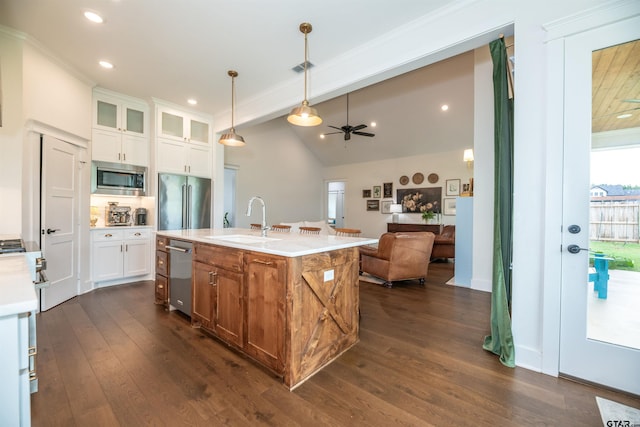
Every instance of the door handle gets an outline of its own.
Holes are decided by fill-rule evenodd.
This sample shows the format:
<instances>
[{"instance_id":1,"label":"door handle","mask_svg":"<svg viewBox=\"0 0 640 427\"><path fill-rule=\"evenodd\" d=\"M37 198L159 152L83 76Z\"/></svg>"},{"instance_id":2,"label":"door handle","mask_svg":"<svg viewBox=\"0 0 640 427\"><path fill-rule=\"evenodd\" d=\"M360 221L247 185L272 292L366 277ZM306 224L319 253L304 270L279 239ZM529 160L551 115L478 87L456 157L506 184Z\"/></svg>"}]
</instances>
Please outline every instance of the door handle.
<instances>
[{"instance_id":1,"label":"door handle","mask_svg":"<svg viewBox=\"0 0 640 427\"><path fill-rule=\"evenodd\" d=\"M60 229L51 229L49 227L46 231L47 234L51 234L57 232L55 231L60 231Z\"/></svg>"},{"instance_id":2,"label":"door handle","mask_svg":"<svg viewBox=\"0 0 640 427\"><path fill-rule=\"evenodd\" d=\"M589 249L587 248L582 248L578 245L572 244L573 245L568 245L567 248L568 252L572 253L573 254L577 254L581 251L589 251Z\"/></svg>"}]
</instances>

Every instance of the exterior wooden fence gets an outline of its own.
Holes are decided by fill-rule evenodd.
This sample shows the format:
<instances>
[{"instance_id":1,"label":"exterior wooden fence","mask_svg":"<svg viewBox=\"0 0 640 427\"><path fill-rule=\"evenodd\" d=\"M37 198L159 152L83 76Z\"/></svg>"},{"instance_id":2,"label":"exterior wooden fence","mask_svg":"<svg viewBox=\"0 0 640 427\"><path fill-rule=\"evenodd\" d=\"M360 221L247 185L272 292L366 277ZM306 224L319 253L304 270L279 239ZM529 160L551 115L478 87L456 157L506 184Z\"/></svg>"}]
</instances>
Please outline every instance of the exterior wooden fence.
<instances>
[{"instance_id":1,"label":"exterior wooden fence","mask_svg":"<svg viewBox=\"0 0 640 427\"><path fill-rule=\"evenodd\" d=\"M640 242L639 224L640 220L640 201L630 201L626 202L590 202L590 240L629 242Z\"/></svg>"}]
</instances>

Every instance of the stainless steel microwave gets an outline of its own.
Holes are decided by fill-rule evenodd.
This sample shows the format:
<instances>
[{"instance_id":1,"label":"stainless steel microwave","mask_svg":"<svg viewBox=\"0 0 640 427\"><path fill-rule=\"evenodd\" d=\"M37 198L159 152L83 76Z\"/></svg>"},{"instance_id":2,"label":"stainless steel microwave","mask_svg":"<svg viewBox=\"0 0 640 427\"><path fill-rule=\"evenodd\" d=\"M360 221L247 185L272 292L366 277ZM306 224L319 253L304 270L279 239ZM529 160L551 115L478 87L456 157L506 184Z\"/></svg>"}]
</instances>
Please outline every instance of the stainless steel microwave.
<instances>
[{"instance_id":1,"label":"stainless steel microwave","mask_svg":"<svg viewBox=\"0 0 640 427\"><path fill-rule=\"evenodd\" d=\"M116 163L93 161L91 173L91 193L96 194L146 196L146 182L147 168L142 166L129 165Z\"/></svg>"}]
</instances>

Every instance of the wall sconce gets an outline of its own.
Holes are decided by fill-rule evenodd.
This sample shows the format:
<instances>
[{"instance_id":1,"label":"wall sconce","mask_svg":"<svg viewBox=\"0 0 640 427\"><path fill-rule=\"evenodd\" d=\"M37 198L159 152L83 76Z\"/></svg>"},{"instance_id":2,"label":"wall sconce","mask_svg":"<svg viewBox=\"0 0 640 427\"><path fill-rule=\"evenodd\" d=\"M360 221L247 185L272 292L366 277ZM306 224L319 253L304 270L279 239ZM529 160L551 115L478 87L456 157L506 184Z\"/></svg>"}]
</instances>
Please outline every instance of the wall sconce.
<instances>
[{"instance_id":1,"label":"wall sconce","mask_svg":"<svg viewBox=\"0 0 640 427\"><path fill-rule=\"evenodd\" d=\"M400 204L391 204L390 206L390 210L392 214L392 223L398 223L398 213L402 213L402 205Z\"/></svg>"},{"instance_id":2,"label":"wall sconce","mask_svg":"<svg viewBox=\"0 0 640 427\"><path fill-rule=\"evenodd\" d=\"M467 166L470 170L471 168L471 164L474 160L473 149L465 149L463 155L463 161L467 162Z\"/></svg>"}]
</instances>

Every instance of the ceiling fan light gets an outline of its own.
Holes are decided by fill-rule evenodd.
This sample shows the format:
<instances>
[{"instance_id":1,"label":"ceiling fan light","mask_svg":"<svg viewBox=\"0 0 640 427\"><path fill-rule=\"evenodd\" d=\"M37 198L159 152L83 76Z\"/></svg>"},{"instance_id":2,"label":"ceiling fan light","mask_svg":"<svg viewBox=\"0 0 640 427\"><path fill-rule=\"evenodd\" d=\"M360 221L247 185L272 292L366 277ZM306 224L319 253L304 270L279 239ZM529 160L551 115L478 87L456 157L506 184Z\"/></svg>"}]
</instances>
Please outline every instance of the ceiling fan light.
<instances>
[{"instance_id":1,"label":"ceiling fan light","mask_svg":"<svg viewBox=\"0 0 640 427\"><path fill-rule=\"evenodd\" d=\"M308 105L308 102L303 102L301 106L296 107L292 109L287 119L289 123L299 126L316 126L322 123L322 119L319 117L316 109Z\"/></svg>"},{"instance_id":2,"label":"ceiling fan light","mask_svg":"<svg viewBox=\"0 0 640 427\"><path fill-rule=\"evenodd\" d=\"M235 133L235 131L232 127L229 132L222 135L219 140L219 143L224 145L236 147L240 147L246 145L243 137Z\"/></svg>"}]
</instances>

